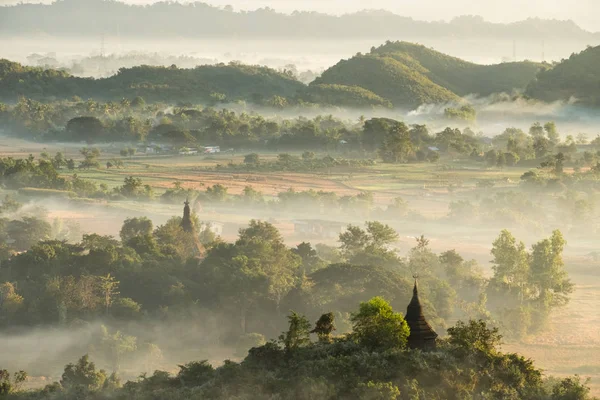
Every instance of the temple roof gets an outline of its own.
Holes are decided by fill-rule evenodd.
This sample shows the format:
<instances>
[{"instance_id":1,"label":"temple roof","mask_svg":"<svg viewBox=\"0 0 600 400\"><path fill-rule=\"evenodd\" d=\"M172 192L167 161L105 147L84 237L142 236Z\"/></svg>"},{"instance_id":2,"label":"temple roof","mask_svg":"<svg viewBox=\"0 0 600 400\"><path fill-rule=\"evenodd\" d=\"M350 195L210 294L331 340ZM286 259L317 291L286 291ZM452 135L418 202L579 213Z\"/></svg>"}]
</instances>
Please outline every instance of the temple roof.
<instances>
[{"instance_id":1,"label":"temple roof","mask_svg":"<svg viewBox=\"0 0 600 400\"><path fill-rule=\"evenodd\" d=\"M413 291L413 297L407 308L405 319L410 329L410 335L408 339L409 341L414 340L433 340L437 338L437 334L425 319L418 294L417 282L415 278L415 283Z\"/></svg>"}]
</instances>

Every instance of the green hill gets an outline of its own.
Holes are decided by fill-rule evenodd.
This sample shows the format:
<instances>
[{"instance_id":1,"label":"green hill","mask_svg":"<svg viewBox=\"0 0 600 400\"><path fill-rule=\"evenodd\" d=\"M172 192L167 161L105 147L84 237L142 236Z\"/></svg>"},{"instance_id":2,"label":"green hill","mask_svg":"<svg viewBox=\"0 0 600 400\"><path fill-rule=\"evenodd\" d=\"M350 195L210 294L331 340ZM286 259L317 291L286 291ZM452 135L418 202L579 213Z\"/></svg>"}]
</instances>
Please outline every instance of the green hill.
<instances>
[{"instance_id":1,"label":"green hill","mask_svg":"<svg viewBox=\"0 0 600 400\"><path fill-rule=\"evenodd\" d=\"M150 101L180 102L185 101L224 101L247 100L261 102L275 96L292 97L307 87L292 77L269 68L232 63L200 66L192 69L183 69L175 67L159 67L143 66L121 69L116 75L102 79L79 78L62 71L28 67L5 60L0 60L0 100L13 101L20 96L42 99L62 99L74 96L111 100L119 100L125 97L141 96Z\"/></svg>"},{"instance_id":2,"label":"green hill","mask_svg":"<svg viewBox=\"0 0 600 400\"><path fill-rule=\"evenodd\" d=\"M358 55L348 60L343 60L323 73L321 77L315 80L314 84L337 84L362 87L391 102L396 106L415 107L425 103L440 103L458 100L459 97L471 94L485 96L495 93L524 89L543 66L539 64L530 62L506 63L494 65L479 65L446 55L423 46L404 42L389 42L377 48L372 48L368 55Z\"/></svg>"},{"instance_id":3,"label":"green hill","mask_svg":"<svg viewBox=\"0 0 600 400\"><path fill-rule=\"evenodd\" d=\"M531 82L527 89L526 94L537 99L549 102L560 100L567 101L573 98L577 100L584 105L596 107L600 106L600 55L600 46L596 47L590 47L580 53L571 55L569 59L564 60L553 68L539 73L536 79Z\"/></svg>"}]
</instances>

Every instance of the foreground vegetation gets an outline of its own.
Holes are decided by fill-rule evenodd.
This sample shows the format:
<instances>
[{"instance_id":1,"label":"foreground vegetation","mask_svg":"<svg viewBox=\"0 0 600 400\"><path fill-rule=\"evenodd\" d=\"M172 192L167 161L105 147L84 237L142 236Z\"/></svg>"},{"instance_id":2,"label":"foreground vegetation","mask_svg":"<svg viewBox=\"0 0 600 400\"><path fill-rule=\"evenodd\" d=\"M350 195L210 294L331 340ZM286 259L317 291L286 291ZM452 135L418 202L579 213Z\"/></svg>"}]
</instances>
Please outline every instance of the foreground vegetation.
<instances>
[{"instance_id":1,"label":"foreground vegetation","mask_svg":"<svg viewBox=\"0 0 600 400\"><path fill-rule=\"evenodd\" d=\"M489 329L483 321L460 322L448 330L448 336L439 343L437 350L426 352L406 349L409 330L401 314L395 313L386 301L377 297L361 304L358 312L352 314L353 330L346 335L334 336L335 320L332 313L321 315L312 331L310 321L294 312L289 317L289 328L279 339L253 348L241 363L230 361L215 369L205 361L183 364L175 377L161 370L122 385L116 373L109 375L103 370L97 370L86 354L77 363L67 365L60 381L32 393L17 390L26 375L18 372L13 383L5 370L2 375L2 396L11 399L232 399L366 399L452 399L587 400L592 398L586 385L577 377L558 379L547 377L528 360L516 354L506 354L499 351L501 337L496 329ZM318 342L311 342L310 333L318 335Z\"/></svg>"}]
</instances>

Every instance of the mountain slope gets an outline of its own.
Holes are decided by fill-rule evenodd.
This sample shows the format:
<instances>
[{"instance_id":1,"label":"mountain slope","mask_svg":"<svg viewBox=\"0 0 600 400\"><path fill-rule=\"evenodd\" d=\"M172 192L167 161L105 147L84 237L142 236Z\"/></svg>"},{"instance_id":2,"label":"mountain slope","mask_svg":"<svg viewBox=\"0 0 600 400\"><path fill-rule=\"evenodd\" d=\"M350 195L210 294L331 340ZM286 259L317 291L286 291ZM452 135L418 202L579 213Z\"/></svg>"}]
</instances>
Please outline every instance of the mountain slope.
<instances>
[{"instance_id":1,"label":"mountain slope","mask_svg":"<svg viewBox=\"0 0 600 400\"><path fill-rule=\"evenodd\" d=\"M528 62L515 62L490 65L481 65L473 63L435 51L422 45L404 42L388 42L378 48L372 49L371 53L391 57L406 63L410 62L420 65L425 71L425 75L434 82L452 91L458 95L463 96L470 94L477 94L483 96L501 92L509 92L515 89L524 89L535 76L542 66L538 63Z\"/></svg>"},{"instance_id":2,"label":"mountain slope","mask_svg":"<svg viewBox=\"0 0 600 400\"><path fill-rule=\"evenodd\" d=\"M595 107L600 106L600 46L596 47L590 47L578 54L574 54L568 59L564 60L553 68L539 73L536 79L531 82L527 89L526 94L537 99L549 102L561 100L567 101L573 98L577 100L582 104Z\"/></svg>"},{"instance_id":3,"label":"mountain slope","mask_svg":"<svg viewBox=\"0 0 600 400\"><path fill-rule=\"evenodd\" d=\"M446 55L423 46L404 42L389 42L377 48L373 47L368 55L358 55L348 60L343 60L323 73L313 84L335 84L361 87L368 90L400 107L414 107L429 103L441 103L458 100L462 96L471 94L486 96L490 94L524 89L542 67L542 65L530 62L509 63L494 65L479 65Z\"/></svg>"}]
</instances>

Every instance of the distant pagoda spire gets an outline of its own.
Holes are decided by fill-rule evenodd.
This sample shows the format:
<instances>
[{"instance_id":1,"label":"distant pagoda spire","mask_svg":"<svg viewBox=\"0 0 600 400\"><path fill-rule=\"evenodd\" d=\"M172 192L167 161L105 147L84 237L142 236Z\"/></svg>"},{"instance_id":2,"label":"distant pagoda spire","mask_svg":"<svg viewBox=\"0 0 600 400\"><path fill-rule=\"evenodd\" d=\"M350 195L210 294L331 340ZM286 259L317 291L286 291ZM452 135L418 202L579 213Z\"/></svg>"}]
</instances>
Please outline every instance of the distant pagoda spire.
<instances>
[{"instance_id":1,"label":"distant pagoda spire","mask_svg":"<svg viewBox=\"0 0 600 400\"><path fill-rule=\"evenodd\" d=\"M184 203L184 208L183 217L180 225L185 232L193 232L193 225L191 217L191 212L189 204L190 204L188 198Z\"/></svg>"},{"instance_id":2,"label":"distant pagoda spire","mask_svg":"<svg viewBox=\"0 0 600 400\"><path fill-rule=\"evenodd\" d=\"M420 349L424 350L429 349L434 349L436 345L437 334L425 319L419 297L418 292L417 275L414 276L415 282L413 292L413 296L407 308L405 319L410 329L410 334L408 338L408 347L415 349Z\"/></svg>"}]
</instances>

